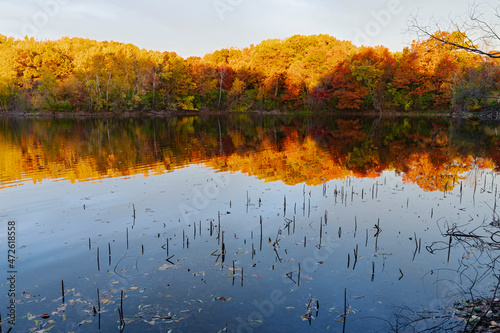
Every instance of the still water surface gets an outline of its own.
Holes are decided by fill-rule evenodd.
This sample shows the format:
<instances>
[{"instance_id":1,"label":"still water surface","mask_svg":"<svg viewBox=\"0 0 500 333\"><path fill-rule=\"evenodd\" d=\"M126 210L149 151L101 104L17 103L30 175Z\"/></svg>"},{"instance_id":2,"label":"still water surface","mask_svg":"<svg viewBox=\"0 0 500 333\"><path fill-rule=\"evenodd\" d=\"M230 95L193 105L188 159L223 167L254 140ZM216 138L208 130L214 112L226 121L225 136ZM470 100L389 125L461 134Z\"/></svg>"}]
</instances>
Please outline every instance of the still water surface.
<instances>
[{"instance_id":1,"label":"still water surface","mask_svg":"<svg viewBox=\"0 0 500 333\"><path fill-rule=\"evenodd\" d=\"M11 282L0 285L1 312L4 330L11 326L6 320L11 300L15 299L15 331L86 332L139 331L162 332L338 332L344 329L348 332L386 332L421 317L439 317L412 323L416 332L439 324L446 329L459 323L449 310L454 301L466 299L471 295L490 295L493 269L486 254L454 237L449 244L450 231L495 233L497 191L500 141L495 127L467 121L458 123L444 118L359 118L285 116L253 117L239 116L124 119L0 119L0 242L6 267L9 220L16 228L14 269L2 271L6 280L15 271L15 297L10 296Z\"/></svg>"}]
</instances>

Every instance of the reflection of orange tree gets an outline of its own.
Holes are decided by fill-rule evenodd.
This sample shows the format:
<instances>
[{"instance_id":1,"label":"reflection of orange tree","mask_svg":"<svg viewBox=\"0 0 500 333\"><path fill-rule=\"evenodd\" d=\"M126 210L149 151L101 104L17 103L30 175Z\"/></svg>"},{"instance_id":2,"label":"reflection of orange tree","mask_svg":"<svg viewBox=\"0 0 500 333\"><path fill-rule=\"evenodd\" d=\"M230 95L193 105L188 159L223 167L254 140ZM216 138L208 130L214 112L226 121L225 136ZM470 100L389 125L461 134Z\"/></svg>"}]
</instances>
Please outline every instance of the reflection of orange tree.
<instances>
[{"instance_id":1,"label":"reflection of orange tree","mask_svg":"<svg viewBox=\"0 0 500 333\"><path fill-rule=\"evenodd\" d=\"M173 162L168 156L162 161L143 161L136 165L134 159L127 159L116 155L90 156L80 155L74 148L62 147L57 153L45 151L40 142L34 142L29 139L23 139L22 147L6 143L0 137L0 178L3 183L0 188L8 187L12 184L23 179L38 183L45 179L63 179L68 180L72 183L79 181L97 180L110 177L116 177L129 176L142 173L147 176L151 173L162 173L173 168Z\"/></svg>"},{"instance_id":2,"label":"reflection of orange tree","mask_svg":"<svg viewBox=\"0 0 500 333\"><path fill-rule=\"evenodd\" d=\"M297 131L291 131L282 144L284 149L279 150L271 141L269 137L266 137L261 144L261 148L259 151L241 154L235 153L229 156L215 158L207 163L215 168L225 171L239 171L253 175L268 182L277 181L281 181L289 185L294 185L300 183L305 183L308 185L318 185L332 179L344 179L352 175L352 172L332 159L332 156L325 150L320 148L316 141L309 136L302 140L300 139Z\"/></svg>"},{"instance_id":3,"label":"reflection of orange tree","mask_svg":"<svg viewBox=\"0 0 500 333\"><path fill-rule=\"evenodd\" d=\"M427 124L419 130L408 121L398 127L390 121L379 126L383 139L374 131L365 131L359 120L336 120L325 125L315 124L304 126L299 122L277 123L269 126L253 123L251 119L240 119L231 125L225 122L221 128L218 123L200 122L199 117L170 118L168 122L143 123L110 121L106 123L97 121L83 125L77 122L61 123L56 126L35 122L25 125L18 135L9 130L13 125L3 126L8 129L3 132L0 122L0 188L11 186L22 180L28 180L36 183L46 179L65 179L73 182L125 176L159 174L187 165L203 163L218 170L248 173L266 181L281 181L290 185L301 183L316 185L335 179L378 177L385 170L394 170L403 175L403 181L417 184L426 191L450 191L466 172L476 167L494 169L499 158L494 156L498 144L493 138L488 145L483 145L486 151L480 159L471 158L467 152L481 153L464 145L466 152L460 152L450 140L447 125Z\"/></svg>"},{"instance_id":4,"label":"reflection of orange tree","mask_svg":"<svg viewBox=\"0 0 500 333\"><path fill-rule=\"evenodd\" d=\"M154 144L154 138L141 131L140 126L134 127L128 130L122 128L116 129L111 128L113 136L109 134L110 127L104 126L98 122L94 122L91 131L82 131L78 124L73 124L68 131L62 130L52 131L50 125L36 123L31 125L23 132L19 139L10 137L9 131L0 134L0 188L12 186L23 180L38 183L45 179L61 179L68 180L73 183L77 181L99 180L104 178L130 176L141 174L146 176L170 171L177 167L201 161L206 159L204 147L218 145L211 136L198 136L192 140L189 125L185 120L178 123L173 122L175 127L181 127L182 131L177 132L176 139L185 151L180 152L168 147L161 147Z\"/></svg>"},{"instance_id":5,"label":"reflection of orange tree","mask_svg":"<svg viewBox=\"0 0 500 333\"><path fill-rule=\"evenodd\" d=\"M409 171L403 174L403 181L414 183L426 191L451 191L456 183L466 178L462 176L464 172L470 170L472 163L472 159L458 159L445 164L437 164L433 163L429 154L425 152L421 152L419 153L411 154L407 160L407 164Z\"/></svg>"},{"instance_id":6,"label":"reflection of orange tree","mask_svg":"<svg viewBox=\"0 0 500 333\"><path fill-rule=\"evenodd\" d=\"M467 177L464 175L475 167L480 168L495 169L495 163L489 158L474 158L468 155L459 154L456 150L450 148L453 146L446 132L446 128L441 128L434 124L429 134L425 136L416 133L408 134L408 142L398 141L393 141L390 145L393 155L399 157L394 159L393 166L397 172L402 172L403 181L409 183L415 183L421 188L426 191L440 191L445 192L453 190L454 187Z\"/></svg>"}]
</instances>

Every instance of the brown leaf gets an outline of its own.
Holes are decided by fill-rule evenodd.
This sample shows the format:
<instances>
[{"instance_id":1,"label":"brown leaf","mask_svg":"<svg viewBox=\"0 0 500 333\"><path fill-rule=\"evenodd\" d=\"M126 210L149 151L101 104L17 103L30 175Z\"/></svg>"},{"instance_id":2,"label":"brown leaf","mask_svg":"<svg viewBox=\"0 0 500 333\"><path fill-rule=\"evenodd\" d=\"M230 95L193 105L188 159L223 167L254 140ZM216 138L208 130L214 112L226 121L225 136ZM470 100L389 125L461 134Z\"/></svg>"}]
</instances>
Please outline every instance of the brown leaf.
<instances>
[{"instance_id":1,"label":"brown leaf","mask_svg":"<svg viewBox=\"0 0 500 333\"><path fill-rule=\"evenodd\" d=\"M50 315L46 313L44 315L43 313L40 317L43 319L51 318L50 317Z\"/></svg>"}]
</instances>

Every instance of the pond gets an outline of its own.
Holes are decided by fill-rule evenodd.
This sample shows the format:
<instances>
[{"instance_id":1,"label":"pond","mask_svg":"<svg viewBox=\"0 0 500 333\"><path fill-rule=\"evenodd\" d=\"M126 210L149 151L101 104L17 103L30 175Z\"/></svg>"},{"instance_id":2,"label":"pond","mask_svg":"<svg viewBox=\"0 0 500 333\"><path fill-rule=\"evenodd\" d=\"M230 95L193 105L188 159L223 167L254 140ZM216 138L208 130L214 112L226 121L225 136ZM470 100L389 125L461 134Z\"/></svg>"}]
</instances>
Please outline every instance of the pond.
<instances>
[{"instance_id":1,"label":"pond","mask_svg":"<svg viewBox=\"0 0 500 333\"><path fill-rule=\"evenodd\" d=\"M202 115L193 117L102 119L5 118L0 120L0 238L4 275L0 290L2 328L6 331L14 324L13 332L342 332L367 332L447 330L464 324L452 308L454 303L478 295L490 295L495 282L492 254L456 235L482 235L494 242L499 223L496 213L500 139L495 125L441 118L354 118L323 116L296 116Z\"/></svg>"}]
</instances>

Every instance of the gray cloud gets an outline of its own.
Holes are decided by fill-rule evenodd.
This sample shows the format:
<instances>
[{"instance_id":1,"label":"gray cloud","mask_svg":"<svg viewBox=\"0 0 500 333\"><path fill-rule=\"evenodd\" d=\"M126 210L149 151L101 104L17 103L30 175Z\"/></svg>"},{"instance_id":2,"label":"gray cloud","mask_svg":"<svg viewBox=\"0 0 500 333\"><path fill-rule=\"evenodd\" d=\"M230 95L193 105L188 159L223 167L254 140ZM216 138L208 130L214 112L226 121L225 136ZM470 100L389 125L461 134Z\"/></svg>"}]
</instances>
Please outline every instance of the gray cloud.
<instances>
[{"instance_id":1,"label":"gray cloud","mask_svg":"<svg viewBox=\"0 0 500 333\"><path fill-rule=\"evenodd\" d=\"M385 0L381 1L365 0L342 1L324 0L194 0L178 1L147 0L141 1L129 0L89 1L65 0L0 0L0 33L21 37L29 25L35 28L33 35L39 39L53 39L65 36L76 36L102 40L112 40L133 44L149 49L174 51L185 57L193 55L200 56L224 47L243 47L271 38L283 38L297 34L328 34L336 37L370 45L385 45L394 50L401 50L405 42L411 42L412 36L402 35L409 15L418 11L421 17L428 18L432 16L445 17L466 13L469 0L456 0L451 10L449 2L442 0L435 1L425 0L418 3L407 0ZM397 13L390 13L391 4L397 3L400 9ZM46 8L54 9L51 14Z\"/></svg>"}]
</instances>

